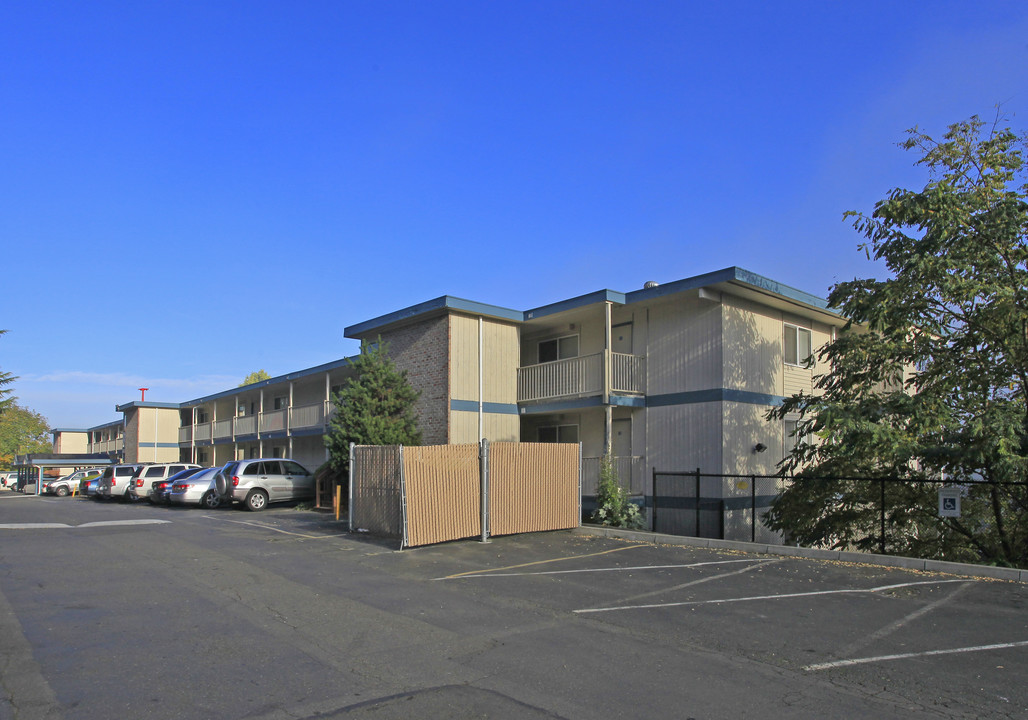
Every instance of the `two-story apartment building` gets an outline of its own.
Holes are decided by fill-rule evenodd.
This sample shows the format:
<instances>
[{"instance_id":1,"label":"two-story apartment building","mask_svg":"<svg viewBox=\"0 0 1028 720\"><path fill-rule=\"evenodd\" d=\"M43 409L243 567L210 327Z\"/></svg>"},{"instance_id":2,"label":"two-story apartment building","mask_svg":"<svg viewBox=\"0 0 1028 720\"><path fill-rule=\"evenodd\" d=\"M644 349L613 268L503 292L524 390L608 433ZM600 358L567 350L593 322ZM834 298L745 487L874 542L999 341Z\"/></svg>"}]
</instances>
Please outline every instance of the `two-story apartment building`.
<instances>
[{"instance_id":1,"label":"two-story apartment building","mask_svg":"<svg viewBox=\"0 0 1028 720\"><path fill-rule=\"evenodd\" d=\"M804 366L806 358L846 323L822 299L736 267L661 285L653 283L631 293L604 290L522 312L446 296L348 327L346 337L387 342L392 357L422 393L419 411L426 442L453 443L474 442L481 437L498 440L583 442L587 489L597 473L599 458L608 450L614 455L621 477L638 493L645 493L650 470L701 470L708 473L773 474L789 443L788 425L765 420L767 409L798 390L811 390L813 376L825 368Z\"/></svg>"},{"instance_id":2,"label":"two-story apartment building","mask_svg":"<svg viewBox=\"0 0 1028 720\"><path fill-rule=\"evenodd\" d=\"M736 267L663 284L652 283L631 292L603 290L524 311L444 296L344 328L345 338L387 343L390 356L421 394L416 410L425 444L474 443L480 439L534 442L582 442L584 462L584 494L592 494L602 454L612 452L620 475L636 494L647 494L652 470L736 474L773 474L790 444L790 423L767 421L767 410L798 390L812 390L812 377L826 368L806 366L805 360L846 323L823 299ZM117 406L123 420L87 430L87 452L103 452L117 436L124 462L180 460L215 466L241 457L289 456L312 468L327 460L323 441L335 393L351 371L346 357L326 364L180 403L132 402Z\"/></svg>"}]
</instances>

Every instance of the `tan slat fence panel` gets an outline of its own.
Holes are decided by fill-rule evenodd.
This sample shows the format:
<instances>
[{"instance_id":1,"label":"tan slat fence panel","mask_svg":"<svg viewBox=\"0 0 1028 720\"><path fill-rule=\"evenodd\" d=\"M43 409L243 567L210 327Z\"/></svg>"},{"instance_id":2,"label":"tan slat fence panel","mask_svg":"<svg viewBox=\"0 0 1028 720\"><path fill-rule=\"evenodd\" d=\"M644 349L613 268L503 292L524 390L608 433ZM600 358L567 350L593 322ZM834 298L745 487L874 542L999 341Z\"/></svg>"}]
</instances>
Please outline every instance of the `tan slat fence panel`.
<instances>
[{"instance_id":1,"label":"tan slat fence panel","mask_svg":"<svg viewBox=\"0 0 1028 720\"><path fill-rule=\"evenodd\" d=\"M352 527L388 535L402 535L401 497L400 492L400 446L354 446L352 456L354 484L353 493L354 499L349 509Z\"/></svg>"},{"instance_id":2,"label":"tan slat fence panel","mask_svg":"<svg viewBox=\"0 0 1028 720\"><path fill-rule=\"evenodd\" d=\"M476 536L481 534L480 503L480 474L479 445L462 445L405 447L403 455L407 526L406 545L411 547Z\"/></svg>"},{"instance_id":3,"label":"tan slat fence panel","mask_svg":"<svg viewBox=\"0 0 1028 720\"><path fill-rule=\"evenodd\" d=\"M491 536L572 528L579 526L580 514L579 477L580 452L578 444L527 443L498 442L489 444L489 528Z\"/></svg>"}]
</instances>

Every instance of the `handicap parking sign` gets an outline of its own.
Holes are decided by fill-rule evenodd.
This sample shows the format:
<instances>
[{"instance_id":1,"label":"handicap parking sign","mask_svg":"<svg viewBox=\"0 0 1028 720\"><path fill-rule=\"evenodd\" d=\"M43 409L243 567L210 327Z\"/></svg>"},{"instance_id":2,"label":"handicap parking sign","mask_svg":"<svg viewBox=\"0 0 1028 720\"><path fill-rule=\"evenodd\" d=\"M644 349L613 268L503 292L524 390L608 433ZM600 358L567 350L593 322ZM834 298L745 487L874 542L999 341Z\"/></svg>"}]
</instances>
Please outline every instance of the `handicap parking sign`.
<instances>
[{"instance_id":1,"label":"handicap parking sign","mask_svg":"<svg viewBox=\"0 0 1028 720\"><path fill-rule=\"evenodd\" d=\"M953 487L943 487L939 489L938 500L938 513L940 517L960 517L960 489Z\"/></svg>"}]
</instances>

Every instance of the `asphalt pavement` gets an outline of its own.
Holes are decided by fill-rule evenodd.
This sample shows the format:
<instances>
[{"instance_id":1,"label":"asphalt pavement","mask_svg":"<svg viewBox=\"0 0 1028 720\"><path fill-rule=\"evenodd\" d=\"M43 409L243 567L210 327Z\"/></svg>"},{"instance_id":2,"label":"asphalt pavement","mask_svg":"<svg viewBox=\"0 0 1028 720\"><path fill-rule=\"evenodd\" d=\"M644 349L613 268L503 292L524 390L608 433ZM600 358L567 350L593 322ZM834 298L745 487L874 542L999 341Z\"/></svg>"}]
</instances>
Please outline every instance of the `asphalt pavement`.
<instances>
[{"instance_id":1,"label":"asphalt pavement","mask_svg":"<svg viewBox=\"0 0 1028 720\"><path fill-rule=\"evenodd\" d=\"M38 498L0 492L0 719L61 718L697 718L1027 718L1028 704L1028 586L1021 583L872 565L592 536L569 531L456 542L400 552L393 541L348 532L329 514L284 506L253 514L230 507L215 511L95 502L85 498Z\"/></svg>"}]
</instances>

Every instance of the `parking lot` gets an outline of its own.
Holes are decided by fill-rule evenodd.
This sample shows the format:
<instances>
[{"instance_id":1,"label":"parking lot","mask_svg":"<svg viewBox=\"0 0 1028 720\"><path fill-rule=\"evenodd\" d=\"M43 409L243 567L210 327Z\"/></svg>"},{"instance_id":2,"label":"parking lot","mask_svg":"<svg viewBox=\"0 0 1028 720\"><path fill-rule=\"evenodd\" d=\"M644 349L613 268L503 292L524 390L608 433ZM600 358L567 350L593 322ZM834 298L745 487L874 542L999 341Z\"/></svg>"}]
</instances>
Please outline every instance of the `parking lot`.
<instances>
[{"instance_id":1,"label":"parking lot","mask_svg":"<svg viewBox=\"0 0 1028 720\"><path fill-rule=\"evenodd\" d=\"M34 498L4 492L0 494L0 602L3 692L0 718L216 717L223 718L406 717L577 718L624 717L739 718L1028 717L1028 588L1023 584L844 563L634 542L560 532L444 544L400 552L378 539L348 533L328 514L284 507L256 513L97 503L83 498Z\"/></svg>"}]
</instances>

